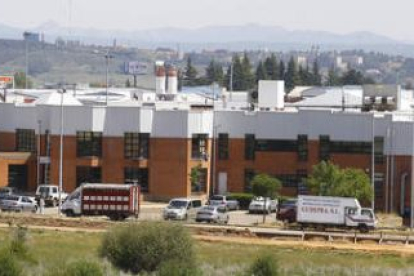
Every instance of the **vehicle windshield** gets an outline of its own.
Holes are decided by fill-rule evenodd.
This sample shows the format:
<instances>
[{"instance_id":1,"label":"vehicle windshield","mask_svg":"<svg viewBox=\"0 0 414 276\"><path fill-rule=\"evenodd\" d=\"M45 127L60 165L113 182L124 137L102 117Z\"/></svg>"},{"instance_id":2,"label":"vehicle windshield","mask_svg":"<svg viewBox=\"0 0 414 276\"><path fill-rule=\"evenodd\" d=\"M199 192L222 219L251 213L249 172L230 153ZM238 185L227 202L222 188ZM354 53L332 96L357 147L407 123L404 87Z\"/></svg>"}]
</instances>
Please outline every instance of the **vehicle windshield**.
<instances>
[{"instance_id":1,"label":"vehicle windshield","mask_svg":"<svg viewBox=\"0 0 414 276\"><path fill-rule=\"evenodd\" d=\"M186 208L188 203L187 201L178 200L174 200L169 203L169 207L176 208Z\"/></svg>"},{"instance_id":2,"label":"vehicle windshield","mask_svg":"<svg viewBox=\"0 0 414 276\"><path fill-rule=\"evenodd\" d=\"M203 210L213 211L218 207L216 206L204 206L200 209Z\"/></svg>"},{"instance_id":3,"label":"vehicle windshield","mask_svg":"<svg viewBox=\"0 0 414 276\"><path fill-rule=\"evenodd\" d=\"M294 200L286 200L288 201L283 201L285 202L281 203L281 207L295 206L296 205L296 201Z\"/></svg>"},{"instance_id":4,"label":"vehicle windshield","mask_svg":"<svg viewBox=\"0 0 414 276\"><path fill-rule=\"evenodd\" d=\"M49 194L49 189L50 191L49 187L39 187L39 193L42 194Z\"/></svg>"},{"instance_id":5,"label":"vehicle windshield","mask_svg":"<svg viewBox=\"0 0 414 276\"><path fill-rule=\"evenodd\" d=\"M255 201L263 201L266 199L263 197L256 197L252 200ZM269 200L268 198L267 200Z\"/></svg>"},{"instance_id":6,"label":"vehicle windshield","mask_svg":"<svg viewBox=\"0 0 414 276\"><path fill-rule=\"evenodd\" d=\"M8 194L10 190L6 188L2 188L1 190L0 188L0 194Z\"/></svg>"}]
</instances>

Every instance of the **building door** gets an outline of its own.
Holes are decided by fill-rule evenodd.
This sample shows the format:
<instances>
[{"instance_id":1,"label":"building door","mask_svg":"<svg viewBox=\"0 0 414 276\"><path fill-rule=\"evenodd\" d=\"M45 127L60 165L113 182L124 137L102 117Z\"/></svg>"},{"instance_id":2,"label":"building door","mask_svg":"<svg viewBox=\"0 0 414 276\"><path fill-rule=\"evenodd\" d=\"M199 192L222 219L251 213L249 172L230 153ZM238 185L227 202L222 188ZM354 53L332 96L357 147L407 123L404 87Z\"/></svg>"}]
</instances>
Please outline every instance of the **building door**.
<instances>
[{"instance_id":1,"label":"building door","mask_svg":"<svg viewBox=\"0 0 414 276\"><path fill-rule=\"evenodd\" d=\"M28 187L28 170L27 165L9 165L8 168L8 185L9 187L13 187L21 191L27 191Z\"/></svg>"},{"instance_id":2,"label":"building door","mask_svg":"<svg viewBox=\"0 0 414 276\"><path fill-rule=\"evenodd\" d=\"M227 173L225 172L220 172L218 176L218 193L221 194L226 194L227 192Z\"/></svg>"}]
</instances>

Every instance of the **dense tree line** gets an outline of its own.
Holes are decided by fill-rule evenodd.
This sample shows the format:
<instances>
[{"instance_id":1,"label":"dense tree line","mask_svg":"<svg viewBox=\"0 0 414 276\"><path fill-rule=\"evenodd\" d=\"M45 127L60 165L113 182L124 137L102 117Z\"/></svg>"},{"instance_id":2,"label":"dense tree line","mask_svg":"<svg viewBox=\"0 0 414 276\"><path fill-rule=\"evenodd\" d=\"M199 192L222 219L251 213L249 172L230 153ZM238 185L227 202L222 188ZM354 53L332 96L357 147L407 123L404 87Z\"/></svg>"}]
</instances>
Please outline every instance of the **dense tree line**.
<instances>
[{"instance_id":1,"label":"dense tree line","mask_svg":"<svg viewBox=\"0 0 414 276\"><path fill-rule=\"evenodd\" d=\"M274 54L258 62L254 71L253 66L247 53L245 53L241 56L237 54L233 56L231 65L227 66L226 74L223 71L223 65L212 59L207 67L205 76L198 76L198 70L193 66L190 56L187 60L186 68L180 78L180 82L187 86L206 85L217 83L225 87L229 90L240 91L244 91L257 89L258 82L261 80L285 80L286 91L290 91L297 86L325 86L356 85L371 84L376 83L370 78L366 78L359 70L351 69L344 73L340 74L333 69L329 70L328 75L324 79L321 73L318 61L316 60L310 65L303 66L296 63L292 56L287 63L281 60L279 62Z\"/></svg>"}]
</instances>

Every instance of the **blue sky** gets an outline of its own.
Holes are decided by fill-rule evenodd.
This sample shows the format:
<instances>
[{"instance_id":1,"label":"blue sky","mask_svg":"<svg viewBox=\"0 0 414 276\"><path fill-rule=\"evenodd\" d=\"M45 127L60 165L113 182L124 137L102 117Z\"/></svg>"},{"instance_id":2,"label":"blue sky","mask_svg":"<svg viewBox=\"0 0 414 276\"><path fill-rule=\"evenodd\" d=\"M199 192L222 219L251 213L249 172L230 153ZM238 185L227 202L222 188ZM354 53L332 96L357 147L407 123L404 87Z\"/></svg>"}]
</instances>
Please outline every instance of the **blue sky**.
<instances>
[{"instance_id":1,"label":"blue sky","mask_svg":"<svg viewBox=\"0 0 414 276\"><path fill-rule=\"evenodd\" d=\"M412 28L414 21L414 1L406 0L345 0L206 0L177 0L171 1L157 0L21 0L0 0L3 4L0 9L0 23L27 28L34 27L48 21L54 21L64 26L83 27L91 27L101 29L120 29L127 30L166 27L181 27L194 28L211 25L239 25L252 23L304 30L308 29L328 31L339 33L347 33L357 31L370 31L385 35L402 40L414 40L414 32Z\"/></svg>"}]
</instances>

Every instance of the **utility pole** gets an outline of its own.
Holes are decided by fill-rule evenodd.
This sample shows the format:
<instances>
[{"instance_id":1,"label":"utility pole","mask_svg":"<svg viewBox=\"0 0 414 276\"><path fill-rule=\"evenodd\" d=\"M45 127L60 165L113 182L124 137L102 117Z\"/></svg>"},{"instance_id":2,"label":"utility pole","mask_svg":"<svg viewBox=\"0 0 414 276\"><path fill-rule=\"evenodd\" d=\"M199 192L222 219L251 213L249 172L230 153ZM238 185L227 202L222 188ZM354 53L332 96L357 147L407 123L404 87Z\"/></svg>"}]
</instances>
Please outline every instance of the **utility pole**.
<instances>
[{"instance_id":1,"label":"utility pole","mask_svg":"<svg viewBox=\"0 0 414 276\"><path fill-rule=\"evenodd\" d=\"M62 198L63 180L63 140L64 130L63 126L64 122L64 114L63 110L64 104L64 94L67 90L64 88L62 88L61 92L61 96L60 117L60 134L59 163L59 201L58 214L61 215Z\"/></svg>"},{"instance_id":2,"label":"utility pole","mask_svg":"<svg viewBox=\"0 0 414 276\"><path fill-rule=\"evenodd\" d=\"M372 142L371 155L371 183L373 191L372 206L373 211L375 208L375 111L373 111L372 116L372 139L371 144Z\"/></svg>"},{"instance_id":3,"label":"utility pole","mask_svg":"<svg viewBox=\"0 0 414 276\"><path fill-rule=\"evenodd\" d=\"M110 54L109 49L105 55L106 63L106 107L108 104L108 82L109 66L109 60L113 58L114 57Z\"/></svg>"}]
</instances>

